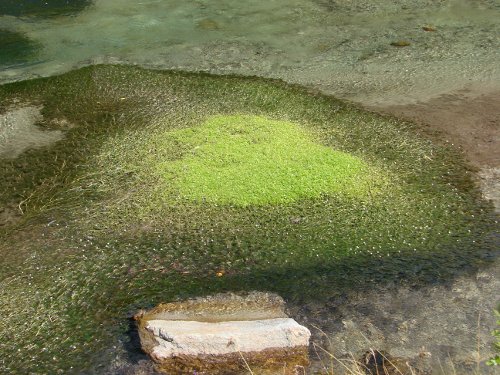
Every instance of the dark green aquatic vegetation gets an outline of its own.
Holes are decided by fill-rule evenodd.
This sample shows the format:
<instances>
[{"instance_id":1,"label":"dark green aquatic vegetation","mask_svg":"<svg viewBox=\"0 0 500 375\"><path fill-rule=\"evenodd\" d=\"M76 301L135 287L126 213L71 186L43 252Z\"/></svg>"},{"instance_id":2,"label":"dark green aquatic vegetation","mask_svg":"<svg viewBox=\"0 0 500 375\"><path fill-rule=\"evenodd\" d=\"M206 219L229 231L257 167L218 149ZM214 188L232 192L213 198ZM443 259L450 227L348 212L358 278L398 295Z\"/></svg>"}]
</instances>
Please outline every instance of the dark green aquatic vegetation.
<instances>
[{"instance_id":1,"label":"dark green aquatic vegetation","mask_svg":"<svg viewBox=\"0 0 500 375\"><path fill-rule=\"evenodd\" d=\"M492 220L457 153L424 137L411 124L363 111L355 106L278 82L259 79L154 71L122 66L92 66L59 76L0 86L0 114L20 105L41 105L44 118L39 127L66 131L64 139L47 148L28 150L15 159L0 160L0 205L20 207L25 215L19 223L0 228L0 337L1 371L13 373L106 373L118 350L108 349L126 340L127 319L135 310L165 301L229 290L268 290L280 293L292 303L327 300L341 288L359 288L390 281L433 282L449 279L482 261L478 248L487 249Z\"/></svg>"},{"instance_id":2,"label":"dark green aquatic vegetation","mask_svg":"<svg viewBox=\"0 0 500 375\"><path fill-rule=\"evenodd\" d=\"M36 53L39 47L38 44L20 33L2 29L0 29L0 66L10 66L30 62L36 57Z\"/></svg>"},{"instance_id":3,"label":"dark green aquatic vegetation","mask_svg":"<svg viewBox=\"0 0 500 375\"><path fill-rule=\"evenodd\" d=\"M0 3L0 15L8 15L20 17L49 17L69 15L73 15L92 4L92 0L2 0Z\"/></svg>"}]
</instances>

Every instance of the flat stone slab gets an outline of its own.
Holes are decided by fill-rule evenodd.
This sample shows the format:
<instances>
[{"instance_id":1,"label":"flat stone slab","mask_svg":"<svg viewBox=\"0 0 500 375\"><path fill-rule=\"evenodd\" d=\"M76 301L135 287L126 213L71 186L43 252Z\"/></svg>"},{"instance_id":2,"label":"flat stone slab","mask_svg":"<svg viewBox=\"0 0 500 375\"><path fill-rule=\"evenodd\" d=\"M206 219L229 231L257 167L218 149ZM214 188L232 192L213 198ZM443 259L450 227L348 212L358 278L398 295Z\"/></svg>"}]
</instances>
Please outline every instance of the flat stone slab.
<instances>
[{"instance_id":1,"label":"flat stone slab","mask_svg":"<svg viewBox=\"0 0 500 375\"><path fill-rule=\"evenodd\" d=\"M289 348L299 346L309 346L310 333L308 329L298 324L295 320L288 318L273 319L246 321L233 321L213 323L190 321L176 321L154 320L148 322L146 329L153 333L158 343L154 348L151 355L158 359L162 359L177 355L221 355L236 352L251 352L274 348Z\"/></svg>"},{"instance_id":2,"label":"flat stone slab","mask_svg":"<svg viewBox=\"0 0 500 375\"><path fill-rule=\"evenodd\" d=\"M162 304L149 311L142 311L136 316L142 348L156 363L158 370L168 373L183 374L235 374L247 372L249 368L260 373L273 373L278 369L281 374L296 373L295 368L308 365L308 351L310 331L286 315L284 311L285 304L281 297L268 293L253 292L246 295L239 295L231 293L173 303Z\"/></svg>"}]
</instances>

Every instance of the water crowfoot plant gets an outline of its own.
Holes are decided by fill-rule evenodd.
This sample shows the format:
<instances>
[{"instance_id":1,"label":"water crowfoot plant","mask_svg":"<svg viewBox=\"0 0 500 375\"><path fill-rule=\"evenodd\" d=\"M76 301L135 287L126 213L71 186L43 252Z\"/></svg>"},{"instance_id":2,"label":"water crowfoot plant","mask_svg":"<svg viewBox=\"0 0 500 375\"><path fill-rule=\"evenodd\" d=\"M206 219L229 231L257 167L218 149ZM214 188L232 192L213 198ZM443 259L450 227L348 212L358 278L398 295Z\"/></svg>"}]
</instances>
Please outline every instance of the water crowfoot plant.
<instances>
[{"instance_id":1,"label":"water crowfoot plant","mask_svg":"<svg viewBox=\"0 0 500 375\"><path fill-rule=\"evenodd\" d=\"M335 291L354 288L368 289L378 282L431 283L453 277L481 262L479 248L487 247L487 236L493 226L488 205L482 201L458 153L423 136L413 124L374 114L333 98L309 93L301 88L263 79L147 70L122 66L92 66L59 76L0 86L0 113L8 114L20 106L40 106L43 118L36 125L42 129L63 131L65 137L48 147L27 150L15 158L0 159L0 207L23 208L20 220L6 222L0 229L0 373L108 373L116 358L129 358L123 349L131 347L127 317L140 308L147 308L161 302L225 291L266 290L280 293L291 305L329 301Z\"/></svg>"}]
</instances>

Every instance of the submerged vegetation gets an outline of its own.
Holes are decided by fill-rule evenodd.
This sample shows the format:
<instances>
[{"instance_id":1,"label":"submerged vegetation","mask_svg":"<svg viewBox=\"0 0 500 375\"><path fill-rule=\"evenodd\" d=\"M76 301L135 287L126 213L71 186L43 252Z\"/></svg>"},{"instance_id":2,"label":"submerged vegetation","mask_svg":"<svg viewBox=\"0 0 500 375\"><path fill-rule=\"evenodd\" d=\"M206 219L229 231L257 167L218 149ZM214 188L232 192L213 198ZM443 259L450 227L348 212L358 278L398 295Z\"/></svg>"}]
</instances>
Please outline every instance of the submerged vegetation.
<instances>
[{"instance_id":1,"label":"submerged vegetation","mask_svg":"<svg viewBox=\"0 0 500 375\"><path fill-rule=\"evenodd\" d=\"M164 192L166 199L186 199L200 203L232 204L242 206L288 203L305 198L320 198L321 194L333 193L355 196L368 195L369 183L376 184L376 172L369 169L361 159L315 143L309 134L297 125L288 122L272 120L262 117L237 115L212 117L200 126L159 134L132 146L143 150L144 155L141 159L144 165L137 163L132 168L139 173L153 169L161 179L155 188ZM183 155L178 158L171 158L172 154ZM141 180L151 179L151 176L142 176ZM121 159L113 162L121 163Z\"/></svg>"},{"instance_id":2,"label":"submerged vegetation","mask_svg":"<svg viewBox=\"0 0 500 375\"><path fill-rule=\"evenodd\" d=\"M0 86L0 114L20 105L43 105L41 128L65 131L64 139L47 148L28 150L15 159L0 159L0 206L19 208L23 215L20 221L0 228L0 315L0 370L9 373L106 372L127 345L127 317L141 307L147 307L165 301L228 290L267 290L276 292L293 302L330 298L339 288L363 287L372 283L399 280L410 282L436 281L462 272L481 260L477 245L486 241L490 229L489 208L483 204L456 152L424 138L411 124L363 111L349 104L277 82L260 79L153 71L121 66L92 66L59 76Z\"/></svg>"},{"instance_id":3,"label":"submerged vegetation","mask_svg":"<svg viewBox=\"0 0 500 375\"><path fill-rule=\"evenodd\" d=\"M40 46L21 33L0 28L0 66L10 66L28 62L32 60L36 57L36 53Z\"/></svg>"},{"instance_id":4,"label":"submerged vegetation","mask_svg":"<svg viewBox=\"0 0 500 375\"><path fill-rule=\"evenodd\" d=\"M72 1L64 0L3 0L0 3L0 16L7 15L21 17L51 17L63 15L72 15L92 4L92 0L70 0Z\"/></svg>"}]
</instances>

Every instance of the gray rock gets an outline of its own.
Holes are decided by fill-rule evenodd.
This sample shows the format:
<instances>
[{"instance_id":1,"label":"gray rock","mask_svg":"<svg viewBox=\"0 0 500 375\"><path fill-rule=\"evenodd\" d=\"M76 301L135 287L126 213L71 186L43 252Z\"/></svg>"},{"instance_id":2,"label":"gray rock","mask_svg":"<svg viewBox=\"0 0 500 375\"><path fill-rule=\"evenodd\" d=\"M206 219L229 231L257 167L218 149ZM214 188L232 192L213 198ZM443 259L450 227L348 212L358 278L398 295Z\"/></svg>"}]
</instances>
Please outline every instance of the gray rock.
<instances>
[{"instance_id":1,"label":"gray rock","mask_svg":"<svg viewBox=\"0 0 500 375\"><path fill-rule=\"evenodd\" d=\"M158 370L168 373L180 374L185 373L236 374L250 370L261 373L272 372L279 369L280 373L296 373L296 369L308 365L308 350L310 335L309 330L292 319L287 317L284 311L284 302L278 295L253 292L247 295L224 294L174 303L162 304L148 312L142 311L136 315L142 348L155 362Z\"/></svg>"},{"instance_id":2,"label":"gray rock","mask_svg":"<svg viewBox=\"0 0 500 375\"><path fill-rule=\"evenodd\" d=\"M310 334L308 329L298 324L295 320L288 318L271 319L246 321L209 322L152 320L147 323L146 330L152 333L157 341L157 345L152 350L151 355L156 359L162 360L173 356L186 354L195 356L207 354L214 355L222 355L234 352L252 352L275 348L289 348L299 346L308 346Z\"/></svg>"}]
</instances>

